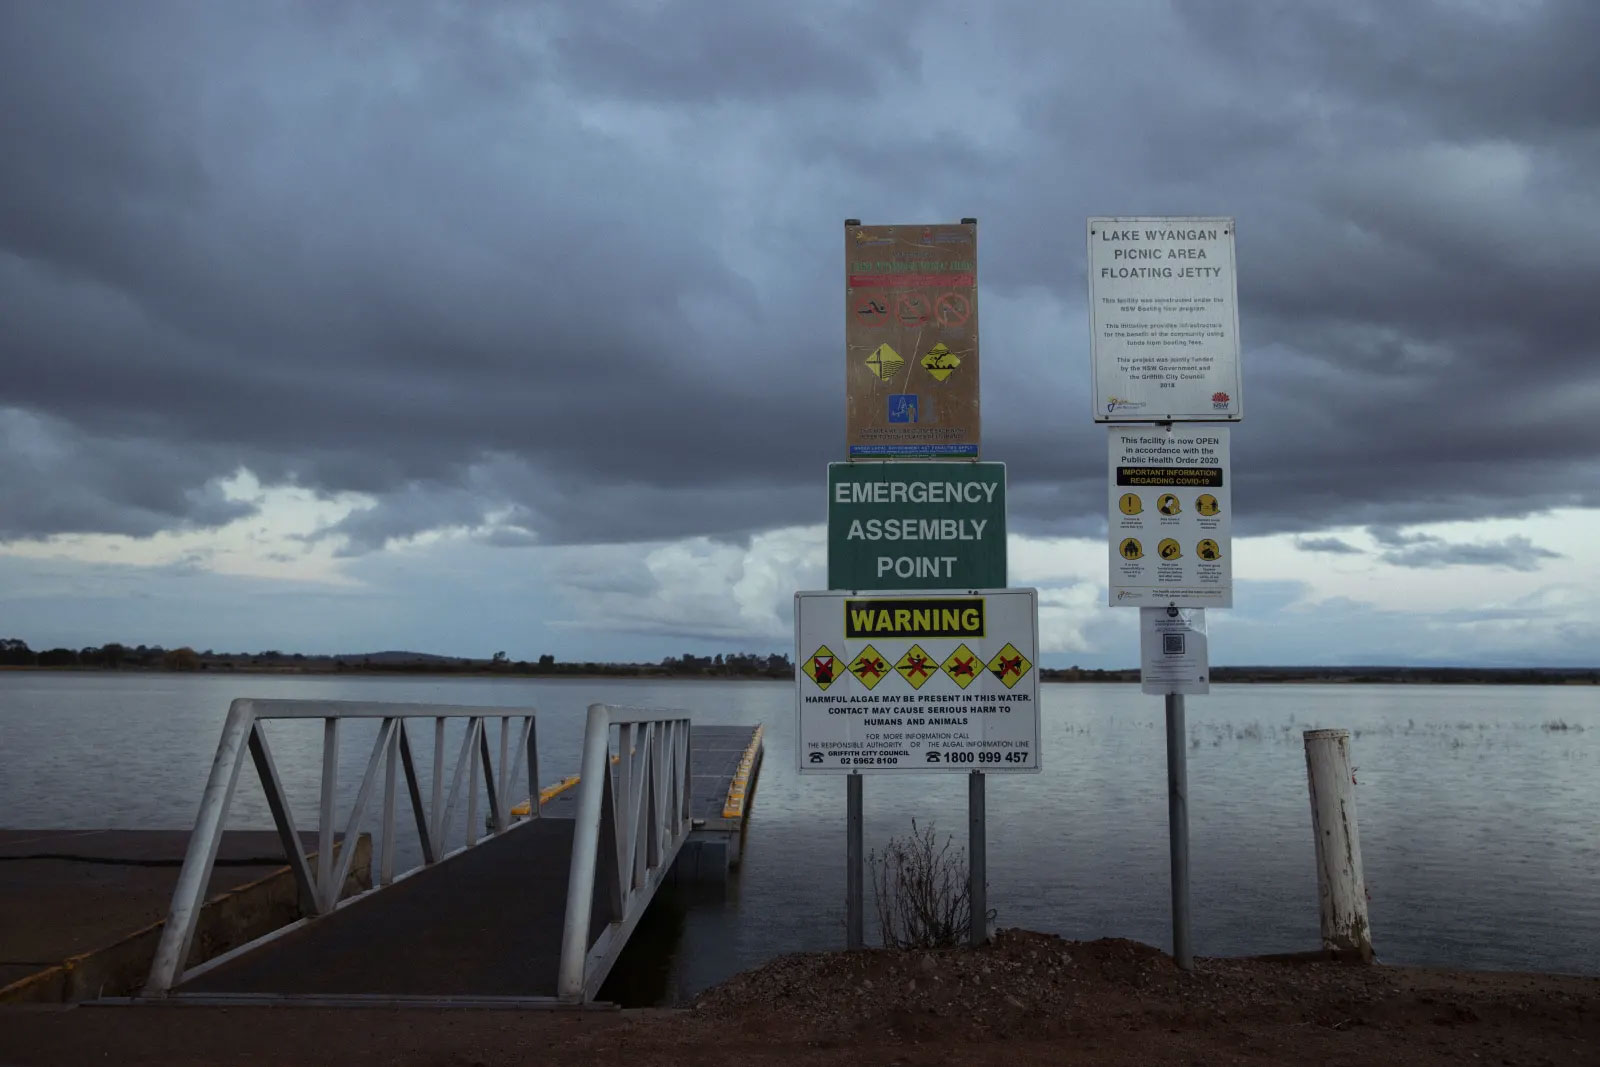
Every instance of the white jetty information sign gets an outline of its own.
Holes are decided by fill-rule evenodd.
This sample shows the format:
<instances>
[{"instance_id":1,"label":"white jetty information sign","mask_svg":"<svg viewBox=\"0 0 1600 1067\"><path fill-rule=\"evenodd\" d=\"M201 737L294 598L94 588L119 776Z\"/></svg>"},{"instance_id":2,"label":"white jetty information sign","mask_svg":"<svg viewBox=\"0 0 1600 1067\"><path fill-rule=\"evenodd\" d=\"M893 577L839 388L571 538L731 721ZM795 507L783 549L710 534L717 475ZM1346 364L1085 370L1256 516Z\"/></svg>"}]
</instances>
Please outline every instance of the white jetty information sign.
<instances>
[{"instance_id":1,"label":"white jetty information sign","mask_svg":"<svg viewBox=\"0 0 1600 1067\"><path fill-rule=\"evenodd\" d=\"M1242 415L1233 219L1224 217L1096 217L1088 219L1088 264L1094 418L1099 421L1237 421Z\"/></svg>"}]
</instances>

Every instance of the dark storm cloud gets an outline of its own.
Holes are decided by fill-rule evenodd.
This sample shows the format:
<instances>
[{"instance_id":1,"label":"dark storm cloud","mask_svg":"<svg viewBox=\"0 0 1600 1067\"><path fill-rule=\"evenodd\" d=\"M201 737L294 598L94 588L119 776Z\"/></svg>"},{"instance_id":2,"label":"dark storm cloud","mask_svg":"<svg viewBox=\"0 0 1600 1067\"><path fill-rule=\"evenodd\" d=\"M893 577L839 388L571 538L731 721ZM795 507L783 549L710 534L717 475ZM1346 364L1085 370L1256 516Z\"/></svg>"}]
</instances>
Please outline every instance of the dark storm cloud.
<instances>
[{"instance_id":1,"label":"dark storm cloud","mask_svg":"<svg viewBox=\"0 0 1600 1067\"><path fill-rule=\"evenodd\" d=\"M734 539L779 524L822 520L821 466L841 453L841 221L981 217L987 456L1008 461L1014 529L1091 534L1104 511L1104 433L1087 422L1082 220L1089 213L1237 214L1248 420L1234 432L1235 504L1242 533L1524 514L1558 505L1599 504L1600 380L1589 301L1600 280L1595 7L1572 1L1483 16L1459 5L1280 5L1269 18L1234 4L1060 6L575 4L545 9L346 2L262 5L0 5L0 123L0 280L4 402L72 444L69 458L8 465L6 537L85 529L138 533L238 514L210 485L235 471L378 500L329 531L354 554L439 526L486 527L490 543L619 541L703 534Z\"/></svg>"},{"instance_id":2,"label":"dark storm cloud","mask_svg":"<svg viewBox=\"0 0 1600 1067\"><path fill-rule=\"evenodd\" d=\"M726 99L780 103L799 94L820 93L856 100L877 90L886 76L916 61L907 37L892 30L907 23L908 4L896 2L841 10L826 4L804 5L727 4L698 10L674 5L606 1L591 4L570 22L558 21L553 53L562 80L581 91L676 103ZM839 47L842 39L871 39L871 47L858 50Z\"/></svg>"},{"instance_id":3,"label":"dark storm cloud","mask_svg":"<svg viewBox=\"0 0 1600 1067\"><path fill-rule=\"evenodd\" d=\"M1512 535L1498 542L1478 543L1454 543L1434 538L1428 538L1382 552L1380 559L1392 565L1413 568L1439 568L1458 565L1497 567L1524 572L1537 571L1544 560L1563 558L1561 554L1533 544L1529 538L1521 535Z\"/></svg>"},{"instance_id":4,"label":"dark storm cloud","mask_svg":"<svg viewBox=\"0 0 1600 1067\"><path fill-rule=\"evenodd\" d=\"M1536 545L1523 535L1512 535L1498 541L1473 543L1452 542L1436 535L1406 531L1395 525L1380 524L1367 527L1367 532L1381 547L1379 560L1397 566L1430 569L1458 565L1500 567L1520 571L1536 571L1544 560L1563 558L1561 554Z\"/></svg>"},{"instance_id":5,"label":"dark storm cloud","mask_svg":"<svg viewBox=\"0 0 1600 1067\"><path fill-rule=\"evenodd\" d=\"M109 533L146 536L171 528L219 525L252 514L254 505L227 498L214 478L216 456L170 449L150 441L112 439L81 433L59 422L0 407L0 498L7 502L0 510L0 541L56 533Z\"/></svg>"},{"instance_id":6,"label":"dark storm cloud","mask_svg":"<svg viewBox=\"0 0 1600 1067\"><path fill-rule=\"evenodd\" d=\"M1364 554L1361 550L1336 537L1305 537L1294 540L1295 547L1303 551L1320 553L1339 554Z\"/></svg>"},{"instance_id":7,"label":"dark storm cloud","mask_svg":"<svg viewBox=\"0 0 1600 1067\"><path fill-rule=\"evenodd\" d=\"M1431 0L1399 5L1380 0L1317 5L1281 0L1247 10L1225 0L1179 0L1174 6L1192 31L1235 61L1268 67L1315 88L1331 87L1383 110L1395 109L1392 122L1414 121L1418 110L1444 137L1504 135L1518 137L1592 128L1596 118L1595 43L1600 37L1600 9L1588 0L1540 0L1530 3L1453 3Z\"/></svg>"}]
</instances>

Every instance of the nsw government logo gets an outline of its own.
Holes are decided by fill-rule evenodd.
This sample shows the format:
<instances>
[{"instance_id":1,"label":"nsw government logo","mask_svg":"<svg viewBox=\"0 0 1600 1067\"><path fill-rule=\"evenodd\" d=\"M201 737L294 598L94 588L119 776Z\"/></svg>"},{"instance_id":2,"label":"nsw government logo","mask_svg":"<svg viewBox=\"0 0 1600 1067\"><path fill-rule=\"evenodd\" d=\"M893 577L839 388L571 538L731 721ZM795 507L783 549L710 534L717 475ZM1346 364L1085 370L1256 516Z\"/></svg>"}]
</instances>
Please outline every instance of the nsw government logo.
<instances>
[{"instance_id":1,"label":"nsw government logo","mask_svg":"<svg viewBox=\"0 0 1600 1067\"><path fill-rule=\"evenodd\" d=\"M1128 411L1139 410L1146 406L1146 402L1130 400L1113 395L1108 398L1106 408L1108 413L1113 414L1119 411Z\"/></svg>"},{"instance_id":2,"label":"nsw government logo","mask_svg":"<svg viewBox=\"0 0 1600 1067\"><path fill-rule=\"evenodd\" d=\"M1230 396L1227 392L1221 391L1213 392L1212 399L1214 409L1219 410L1225 410L1230 407L1232 401Z\"/></svg>"}]
</instances>

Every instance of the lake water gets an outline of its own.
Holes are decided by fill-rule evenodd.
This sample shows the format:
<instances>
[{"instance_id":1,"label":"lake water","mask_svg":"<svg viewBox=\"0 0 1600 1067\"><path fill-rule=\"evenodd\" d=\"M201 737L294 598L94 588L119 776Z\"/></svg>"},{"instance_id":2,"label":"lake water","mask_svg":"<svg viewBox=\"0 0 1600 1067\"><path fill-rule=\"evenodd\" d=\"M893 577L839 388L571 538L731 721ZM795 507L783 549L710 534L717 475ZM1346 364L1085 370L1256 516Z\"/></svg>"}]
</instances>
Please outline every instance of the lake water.
<instances>
[{"instance_id":1,"label":"lake water","mask_svg":"<svg viewBox=\"0 0 1600 1067\"><path fill-rule=\"evenodd\" d=\"M1318 945L1316 890L1301 730L1323 726L1352 729L1360 828L1375 944L1386 963L1600 973L1600 691L1590 687L1240 686L1188 699L1194 951L1202 955L1289 952ZM626 962L637 980L628 1000L677 1000L783 952L839 947L843 944L845 781L800 776L795 773L793 688L787 683L428 679L0 672L0 827L167 828L191 826L228 703L235 696L392 700L539 708L540 775L545 783L576 770L586 705L594 701L688 710L698 723L767 723L767 752L748 832L745 863L722 901L669 898L648 917ZM1129 685L1052 684L1042 687L1043 772L989 777L989 903L1000 926L1022 926L1079 938L1121 936L1170 947L1162 701ZM965 775L870 776L864 785L868 849L927 821L965 844ZM275 723L270 737L301 827L315 826L321 726ZM341 747L342 789L353 796L375 726L349 726ZM230 827L272 827L252 771L246 770Z\"/></svg>"}]
</instances>

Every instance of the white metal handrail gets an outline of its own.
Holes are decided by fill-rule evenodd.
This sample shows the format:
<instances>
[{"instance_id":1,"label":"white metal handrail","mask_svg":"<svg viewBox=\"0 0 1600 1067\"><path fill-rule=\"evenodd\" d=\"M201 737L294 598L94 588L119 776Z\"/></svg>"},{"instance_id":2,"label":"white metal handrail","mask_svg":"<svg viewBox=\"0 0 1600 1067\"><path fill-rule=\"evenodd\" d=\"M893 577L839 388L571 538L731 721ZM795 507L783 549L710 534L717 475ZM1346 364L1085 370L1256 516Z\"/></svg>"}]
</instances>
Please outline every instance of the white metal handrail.
<instances>
[{"instance_id":1,"label":"white metal handrail","mask_svg":"<svg viewBox=\"0 0 1600 1067\"><path fill-rule=\"evenodd\" d=\"M529 795L539 796L534 709L340 701L240 699L231 703L144 993L162 995L184 980L256 945L260 938L196 968L185 968L247 748L253 760L298 888L302 910L312 918L329 913L478 843L480 828L477 809L480 779L490 807L488 838L510 829L521 754L525 751ZM324 729L316 873L312 871L261 722L272 719L323 719ZM379 727L335 858L334 836L340 724L347 719L379 719ZM373 888L340 901L341 891L348 877L362 821L374 788L380 763L385 767L382 823L376 840L379 874ZM393 872L396 840L397 767L403 769L424 863L396 877ZM431 803L425 805L406 722L415 719L434 720ZM467 721L446 794L445 723L456 717ZM445 840L464 791L467 805L465 844L449 851ZM492 758L487 720L499 718L498 761Z\"/></svg>"},{"instance_id":2,"label":"white metal handrail","mask_svg":"<svg viewBox=\"0 0 1600 1067\"><path fill-rule=\"evenodd\" d=\"M558 998L576 1004L593 998L661 881L665 878L691 826L690 720L684 715L595 704L588 708L558 979ZM597 881L602 889L605 925L597 939L590 943ZM613 726L617 729L616 770L611 753Z\"/></svg>"}]
</instances>

